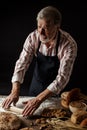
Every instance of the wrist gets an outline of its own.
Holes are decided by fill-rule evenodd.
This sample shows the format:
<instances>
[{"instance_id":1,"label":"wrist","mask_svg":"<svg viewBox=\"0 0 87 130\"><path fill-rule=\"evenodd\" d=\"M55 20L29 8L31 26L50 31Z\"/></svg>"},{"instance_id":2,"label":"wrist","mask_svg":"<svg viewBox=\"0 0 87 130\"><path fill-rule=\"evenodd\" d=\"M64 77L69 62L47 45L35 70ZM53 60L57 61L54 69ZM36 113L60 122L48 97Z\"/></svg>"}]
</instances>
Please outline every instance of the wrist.
<instances>
[{"instance_id":1,"label":"wrist","mask_svg":"<svg viewBox=\"0 0 87 130\"><path fill-rule=\"evenodd\" d=\"M19 82L15 82L12 84L12 88L11 93L15 93L15 94L20 92L20 83Z\"/></svg>"},{"instance_id":2,"label":"wrist","mask_svg":"<svg viewBox=\"0 0 87 130\"><path fill-rule=\"evenodd\" d=\"M43 102L45 100L49 97L53 95L53 93L47 89L45 90L36 97L39 102Z\"/></svg>"}]
</instances>

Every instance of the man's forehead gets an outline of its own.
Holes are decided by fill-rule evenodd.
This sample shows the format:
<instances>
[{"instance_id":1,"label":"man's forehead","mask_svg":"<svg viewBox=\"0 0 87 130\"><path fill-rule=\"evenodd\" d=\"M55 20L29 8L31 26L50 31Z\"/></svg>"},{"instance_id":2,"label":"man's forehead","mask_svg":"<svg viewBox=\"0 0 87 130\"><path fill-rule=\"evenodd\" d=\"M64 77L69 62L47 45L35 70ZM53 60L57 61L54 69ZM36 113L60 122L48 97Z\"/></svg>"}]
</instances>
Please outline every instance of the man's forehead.
<instances>
[{"instance_id":1,"label":"man's forehead","mask_svg":"<svg viewBox=\"0 0 87 130\"><path fill-rule=\"evenodd\" d=\"M44 21L46 26L50 26L54 24L54 21L52 19L44 18L43 19L40 19L38 20L38 24L43 23L41 21ZM40 21L40 20L42 20Z\"/></svg>"},{"instance_id":2,"label":"man's forehead","mask_svg":"<svg viewBox=\"0 0 87 130\"><path fill-rule=\"evenodd\" d=\"M46 19L46 24L53 24L54 22L54 20L52 19Z\"/></svg>"}]
</instances>

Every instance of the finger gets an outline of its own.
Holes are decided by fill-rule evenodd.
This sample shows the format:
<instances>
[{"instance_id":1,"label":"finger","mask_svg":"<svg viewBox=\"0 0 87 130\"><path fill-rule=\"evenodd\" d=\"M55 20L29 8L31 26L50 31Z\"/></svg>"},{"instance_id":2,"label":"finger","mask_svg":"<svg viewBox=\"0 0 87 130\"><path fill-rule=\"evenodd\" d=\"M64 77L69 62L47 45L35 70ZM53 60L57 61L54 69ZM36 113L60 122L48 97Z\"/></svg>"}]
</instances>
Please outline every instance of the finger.
<instances>
[{"instance_id":1,"label":"finger","mask_svg":"<svg viewBox=\"0 0 87 130\"><path fill-rule=\"evenodd\" d=\"M8 100L5 105L6 110L8 107L9 109L9 107L11 103L11 102L12 101Z\"/></svg>"},{"instance_id":2,"label":"finger","mask_svg":"<svg viewBox=\"0 0 87 130\"><path fill-rule=\"evenodd\" d=\"M2 107L6 106L5 105L5 101L2 102Z\"/></svg>"},{"instance_id":3,"label":"finger","mask_svg":"<svg viewBox=\"0 0 87 130\"><path fill-rule=\"evenodd\" d=\"M24 108L23 113L22 111L23 116L27 116L29 112L29 109L28 108Z\"/></svg>"},{"instance_id":4,"label":"finger","mask_svg":"<svg viewBox=\"0 0 87 130\"><path fill-rule=\"evenodd\" d=\"M3 107L3 108L7 109L7 107L8 109L12 101L9 99L5 101L4 100Z\"/></svg>"},{"instance_id":5,"label":"finger","mask_svg":"<svg viewBox=\"0 0 87 130\"><path fill-rule=\"evenodd\" d=\"M34 107L32 110L28 111L25 112L27 113L24 113L24 116L32 116L34 112L36 109Z\"/></svg>"},{"instance_id":6,"label":"finger","mask_svg":"<svg viewBox=\"0 0 87 130\"><path fill-rule=\"evenodd\" d=\"M30 111L29 115L33 115L34 111L35 113L36 108L34 108Z\"/></svg>"},{"instance_id":7,"label":"finger","mask_svg":"<svg viewBox=\"0 0 87 130\"><path fill-rule=\"evenodd\" d=\"M23 114L22 112L23 116L29 116L33 115L33 114L36 109L37 108L32 108L26 107L23 112Z\"/></svg>"},{"instance_id":8,"label":"finger","mask_svg":"<svg viewBox=\"0 0 87 130\"><path fill-rule=\"evenodd\" d=\"M7 100L5 100L4 102L3 100L2 107L5 108Z\"/></svg>"},{"instance_id":9,"label":"finger","mask_svg":"<svg viewBox=\"0 0 87 130\"><path fill-rule=\"evenodd\" d=\"M24 116L30 115L30 113L32 109L33 108L31 108L28 106L27 105L24 109L22 115L23 113L23 117Z\"/></svg>"}]
</instances>

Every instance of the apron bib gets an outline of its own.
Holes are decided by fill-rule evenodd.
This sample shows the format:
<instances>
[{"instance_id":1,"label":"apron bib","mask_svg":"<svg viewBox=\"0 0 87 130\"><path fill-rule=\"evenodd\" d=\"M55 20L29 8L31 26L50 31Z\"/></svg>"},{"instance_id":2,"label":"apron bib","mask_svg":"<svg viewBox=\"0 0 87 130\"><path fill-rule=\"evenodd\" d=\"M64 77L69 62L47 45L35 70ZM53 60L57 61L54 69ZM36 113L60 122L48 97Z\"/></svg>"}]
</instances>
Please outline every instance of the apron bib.
<instances>
[{"instance_id":1,"label":"apron bib","mask_svg":"<svg viewBox=\"0 0 87 130\"><path fill-rule=\"evenodd\" d=\"M52 83L52 82L56 77L58 73L59 65L60 64L57 54L59 41L60 37L59 36L57 41L56 48L56 55L54 56L44 56L41 52L40 54L39 49L41 42L39 45L37 50L37 54L35 67L33 76L32 81L30 85L29 94L29 96L36 96L47 88L50 83Z\"/></svg>"}]
</instances>

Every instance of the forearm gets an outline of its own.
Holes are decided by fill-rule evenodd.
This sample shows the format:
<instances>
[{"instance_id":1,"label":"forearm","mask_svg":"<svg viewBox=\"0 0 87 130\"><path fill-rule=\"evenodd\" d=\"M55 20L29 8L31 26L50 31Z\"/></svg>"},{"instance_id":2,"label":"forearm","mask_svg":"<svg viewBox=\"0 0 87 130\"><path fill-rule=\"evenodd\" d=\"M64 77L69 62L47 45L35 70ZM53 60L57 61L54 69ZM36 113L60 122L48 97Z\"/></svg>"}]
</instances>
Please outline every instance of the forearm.
<instances>
[{"instance_id":1,"label":"forearm","mask_svg":"<svg viewBox=\"0 0 87 130\"><path fill-rule=\"evenodd\" d=\"M11 93L15 94L13 93L18 94L19 94L20 90L20 83L19 82L16 82L12 83L12 88Z\"/></svg>"},{"instance_id":2,"label":"forearm","mask_svg":"<svg viewBox=\"0 0 87 130\"><path fill-rule=\"evenodd\" d=\"M59 60L60 58L60 66L58 70L58 74L55 79L48 87L49 90L58 95L59 93L60 95L60 93L65 87L69 81L70 80L70 76L71 76L74 65L75 60L77 55L77 45L72 43L73 44L68 44L67 42L67 47L64 48L62 52L60 49L60 53L61 51L59 58L60 56Z\"/></svg>"},{"instance_id":3,"label":"forearm","mask_svg":"<svg viewBox=\"0 0 87 130\"><path fill-rule=\"evenodd\" d=\"M49 90L47 89L45 90L36 97L38 101L39 100L41 102L42 102L49 97L53 95L53 93Z\"/></svg>"}]
</instances>

